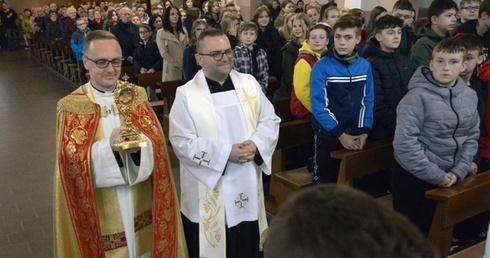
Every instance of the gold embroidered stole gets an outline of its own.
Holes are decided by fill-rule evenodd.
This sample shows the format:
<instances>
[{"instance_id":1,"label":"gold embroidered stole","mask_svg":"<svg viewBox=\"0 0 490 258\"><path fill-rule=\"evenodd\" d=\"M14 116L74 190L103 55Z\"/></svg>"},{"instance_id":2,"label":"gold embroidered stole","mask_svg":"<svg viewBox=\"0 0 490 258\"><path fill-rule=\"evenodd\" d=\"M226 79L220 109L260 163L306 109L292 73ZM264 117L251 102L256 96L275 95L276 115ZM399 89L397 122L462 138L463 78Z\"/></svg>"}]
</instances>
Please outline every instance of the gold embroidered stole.
<instances>
[{"instance_id":1,"label":"gold embroidered stole","mask_svg":"<svg viewBox=\"0 0 490 258\"><path fill-rule=\"evenodd\" d=\"M225 213L224 198L222 195L222 185L220 179L215 189L211 189L199 181L199 237L200 257L226 257ZM212 100L208 93L205 92L202 85L207 85L204 77L201 71L191 82L186 84L185 89L189 112L199 135L208 139L219 140L217 119ZM247 123L248 137L254 133L258 123L260 102L259 93L254 83L247 78L232 70L230 75ZM258 180L259 212L259 225L261 234L267 227L263 202L263 194L261 180L261 173L258 173ZM265 220L265 225L261 222L262 218Z\"/></svg>"},{"instance_id":2,"label":"gold embroidered stole","mask_svg":"<svg viewBox=\"0 0 490 258\"><path fill-rule=\"evenodd\" d=\"M58 155L55 177L55 201L56 205L55 236L55 252L58 257L120 257L126 257L128 253L121 216L117 214L98 214L103 206L115 205L118 211L117 197L114 188L102 188L94 190L91 168L91 148L94 141L100 137L101 131L98 125L100 118L100 107L94 103L90 88L90 84L86 84L59 102L58 109L57 141ZM151 194L151 181L147 180L132 187L135 213L135 228L136 254L140 255L152 248L152 257L187 257L187 253L171 171L163 133L156 117L148 103L143 88L138 96L142 96L135 101L139 104L131 115L134 123L152 141L154 150L153 193L153 202L148 198ZM95 200L103 200L102 204Z\"/></svg>"}]
</instances>

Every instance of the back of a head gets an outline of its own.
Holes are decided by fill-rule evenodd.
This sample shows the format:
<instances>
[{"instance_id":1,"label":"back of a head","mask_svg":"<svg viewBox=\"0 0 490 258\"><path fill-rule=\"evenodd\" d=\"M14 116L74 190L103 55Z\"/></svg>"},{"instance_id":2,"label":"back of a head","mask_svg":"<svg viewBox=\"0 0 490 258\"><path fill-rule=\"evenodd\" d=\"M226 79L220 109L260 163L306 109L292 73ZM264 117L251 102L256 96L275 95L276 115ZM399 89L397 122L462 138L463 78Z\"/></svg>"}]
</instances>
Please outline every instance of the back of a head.
<instances>
[{"instance_id":1,"label":"back of a head","mask_svg":"<svg viewBox=\"0 0 490 258\"><path fill-rule=\"evenodd\" d=\"M326 184L311 187L300 192L284 203L272 221L264 250L264 258L294 258L299 257L306 258L327 257L338 258L344 257L357 258L394 257L401 258L434 258L439 257L435 249L431 247L422 235L406 218L379 204L373 198L358 190L335 184Z\"/></svg>"},{"instance_id":2,"label":"back of a head","mask_svg":"<svg viewBox=\"0 0 490 258\"><path fill-rule=\"evenodd\" d=\"M456 3L452 0L433 0L430 5L427 11L427 16L430 22L432 17L435 16L437 17L447 10L452 10L452 9L456 11L458 10L458 7Z\"/></svg>"}]
</instances>

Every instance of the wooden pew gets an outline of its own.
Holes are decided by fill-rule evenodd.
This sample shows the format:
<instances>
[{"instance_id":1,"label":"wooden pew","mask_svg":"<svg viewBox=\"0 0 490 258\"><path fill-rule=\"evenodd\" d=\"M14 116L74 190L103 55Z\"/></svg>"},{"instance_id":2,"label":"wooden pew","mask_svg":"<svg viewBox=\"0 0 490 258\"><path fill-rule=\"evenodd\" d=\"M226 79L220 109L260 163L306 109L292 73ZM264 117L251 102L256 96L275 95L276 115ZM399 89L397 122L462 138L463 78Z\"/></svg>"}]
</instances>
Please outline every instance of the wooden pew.
<instances>
[{"instance_id":1,"label":"wooden pew","mask_svg":"<svg viewBox=\"0 0 490 258\"><path fill-rule=\"evenodd\" d=\"M164 102L163 107L163 113L164 121L163 130L164 132L168 137L169 133L169 115L170 109L175 98L177 88L183 85L188 81L184 80L175 80L177 81L158 82L157 85L159 85L161 90L161 94Z\"/></svg>"},{"instance_id":2,"label":"wooden pew","mask_svg":"<svg viewBox=\"0 0 490 258\"><path fill-rule=\"evenodd\" d=\"M314 135L311 125L311 120L293 120L289 107L290 98L280 98L278 99L272 99L271 102L274 106L275 112L281 119L278 142L273 156L269 195L266 199L266 208L269 219L276 214L279 205L283 203L287 198L295 192L309 185L304 182L312 181L312 173L308 171L306 167L296 168L294 170L286 171L286 165L287 153L290 149L312 143ZM304 184L298 183L296 182L303 182Z\"/></svg>"},{"instance_id":3,"label":"wooden pew","mask_svg":"<svg viewBox=\"0 0 490 258\"><path fill-rule=\"evenodd\" d=\"M302 167L287 171L286 170L287 151L292 148L301 146L313 142L314 133L311 124L311 120L294 120L281 123L280 126L278 142L272 158L272 168L270 182L269 196L266 197L266 202L265 204L268 218L271 219L275 214L279 206L293 194L298 191L311 184L312 178L312 173L308 171L306 167Z\"/></svg>"},{"instance_id":4,"label":"wooden pew","mask_svg":"<svg viewBox=\"0 0 490 258\"><path fill-rule=\"evenodd\" d=\"M341 150L331 152L332 157L340 160L339 174L337 183L346 185L352 187L355 179L359 179L366 176L382 172L388 171L392 165L393 157L393 148L390 140L367 143L364 149L359 151ZM283 167L279 167L279 171L274 175L272 183L280 182L281 188L287 188L287 190L281 189L283 194L280 197L276 198L279 205L281 204L295 192L300 190L312 184L312 173L303 168L296 169L284 172ZM289 132L284 132L283 135L293 135L293 137L289 137L289 141L293 141L291 144L294 146L294 141L301 141L299 140L306 135L298 135L300 128L295 128ZM392 198L390 194L376 199L381 203L392 208ZM307 137L311 138L310 142L313 142L313 135ZM310 125L309 131L313 133ZM305 130L306 128L301 129Z\"/></svg>"},{"instance_id":5,"label":"wooden pew","mask_svg":"<svg viewBox=\"0 0 490 258\"><path fill-rule=\"evenodd\" d=\"M136 74L137 80L137 85L141 86L142 87L151 86L149 87L155 88L155 90L157 94L161 92L160 85L157 85L158 82L161 82L162 74L161 70L158 72L142 74ZM163 107L164 103L163 98L162 100L154 101L150 101L150 105L153 107Z\"/></svg>"},{"instance_id":6,"label":"wooden pew","mask_svg":"<svg viewBox=\"0 0 490 258\"><path fill-rule=\"evenodd\" d=\"M443 188L441 187L427 191L425 197L437 201L437 206L429 233L428 239L439 251L442 257L447 257L450 253L451 240L453 233L454 225L462 221L480 214L486 211L490 210L490 171L487 171L465 179L461 182L449 188Z\"/></svg>"},{"instance_id":7,"label":"wooden pew","mask_svg":"<svg viewBox=\"0 0 490 258\"><path fill-rule=\"evenodd\" d=\"M343 149L331 152L331 157L341 160L340 165L337 183L352 187L355 180L371 175L387 171L389 171L392 165L394 159L393 152L392 139L380 140L382 141L369 142L365 145L364 149L359 151L355 151ZM392 197L391 193L375 199L387 207L392 208Z\"/></svg>"},{"instance_id":8,"label":"wooden pew","mask_svg":"<svg viewBox=\"0 0 490 258\"><path fill-rule=\"evenodd\" d=\"M281 122L284 122L294 120L294 118L291 113L290 110L290 98L278 98L276 99L272 99L271 102L274 107L275 112L277 116L281 118Z\"/></svg>"},{"instance_id":9,"label":"wooden pew","mask_svg":"<svg viewBox=\"0 0 490 258\"><path fill-rule=\"evenodd\" d=\"M478 243L460 251L448 256L448 258L459 258L478 257L483 257L485 250L486 241L481 241L483 242Z\"/></svg>"},{"instance_id":10,"label":"wooden pew","mask_svg":"<svg viewBox=\"0 0 490 258\"><path fill-rule=\"evenodd\" d=\"M126 74L129 78L128 79L128 82L135 83L137 83L136 78L136 74L133 66L121 66L121 71L120 78L118 79L122 79Z\"/></svg>"}]
</instances>

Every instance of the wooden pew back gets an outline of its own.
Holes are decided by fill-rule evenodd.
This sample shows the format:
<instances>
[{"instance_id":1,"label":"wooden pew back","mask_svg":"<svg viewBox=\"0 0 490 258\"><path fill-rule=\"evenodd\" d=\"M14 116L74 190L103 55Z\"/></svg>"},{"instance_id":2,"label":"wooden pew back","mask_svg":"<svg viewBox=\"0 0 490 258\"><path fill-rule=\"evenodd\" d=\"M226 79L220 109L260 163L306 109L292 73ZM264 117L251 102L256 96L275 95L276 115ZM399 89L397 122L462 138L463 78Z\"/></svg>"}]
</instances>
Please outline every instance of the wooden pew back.
<instances>
[{"instance_id":1,"label":"wooden pew back","mask_svg":"<svg viewBox=\"0 0 490 258\"><path fill-rule=\"evenodd\" d=\"M183 85L188 81L184 80L175 80L177 81L172 81L160 82L156 84L160 85L161 93L164 102L163 107L164 124L163 129L165 134L168 136L169 132L169 113L173 102L175 98L177 88Z\"/></svg>"},{"instance_id":2,"label":"wooden pew back","mask_svg":"<svg viewBox=\"0 0 490 258\"><path fill-rule=\"evenodd\" d=\"M162 74L161 70L157 72L142 74L136 74L137 81L137 85L144 87L149 86L155 89L157 89L156 92L160 92L160 85L157 85L157 83L161 82ZM157 101L151 101L150 104L153 107L161 107L165 104L163 100L159 100Z\"/></svg>"},{"instance_id":3,"label":"wooden pew back","mask_svg":"<svg viewBox=\"0 0 490 258\"><path fill-rule=\"evenodd\" d=\"M275 111L276 115L280 117L282 122L291 121L289 120L294 120L294 118L291 114L289 104L290 106L290 98L280 98L276 99L272 99L271 102L273 104Z\"/></svg>"},{"instance_id":4,"label":"wooden pew back","mask_svg":"<svg viewBox=\"0 0 490 258\"><path fill-rule=\"evenodd\" d=\"M394 158L393 155L393 150L392 141L391 139L385 140L367 143L362 151L353 151L344 149L331 152L331 157L341 160L338 179L337 183L347 185L352 187L354 180L370 175L381 172L386 171L390 169Z\"/></svg>"},{"instance_id":5,"label":"wooden pew back","mask_svg":"<svg viewBox=\"0 0 490 258\"><path fill-rule=\"evenodd\" d=\"M434 217L431 226L428 239L440 252L443 257L449 255L452 235L455 224L484 212L490 210L490 171L486 171L475 176L467 178L461 182L448 188L444 188L440 187L426 192L426 198L434 200L438 202Z\"/></svg>"}]
</instances>

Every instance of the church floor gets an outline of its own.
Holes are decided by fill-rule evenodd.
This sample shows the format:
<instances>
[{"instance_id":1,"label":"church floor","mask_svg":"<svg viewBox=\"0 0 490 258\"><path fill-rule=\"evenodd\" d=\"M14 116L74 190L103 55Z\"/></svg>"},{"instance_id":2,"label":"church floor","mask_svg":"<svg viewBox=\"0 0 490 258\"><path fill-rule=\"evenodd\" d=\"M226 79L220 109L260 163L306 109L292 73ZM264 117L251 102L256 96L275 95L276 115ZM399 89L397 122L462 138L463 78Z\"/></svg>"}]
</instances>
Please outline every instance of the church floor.
<instances>
[{"instance_id":1,"label":"church floor","mask_svg":"<svg viewBox=\"0 0 490 258\"><path fill-rule=\"evenodd\" d=\"M30 51L23 49L11 52L0 51L0 257L29 257L44 258L53 257L53 178L55 162L55 141L56 107L57 101L75 89L75 85L57 73L30 57ZM175 166L177 162L171 162Z\"/></svg>"}]
</instances>

